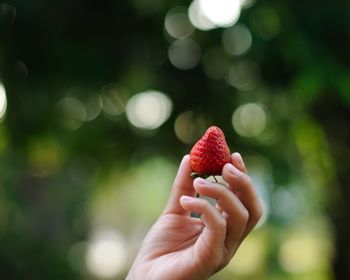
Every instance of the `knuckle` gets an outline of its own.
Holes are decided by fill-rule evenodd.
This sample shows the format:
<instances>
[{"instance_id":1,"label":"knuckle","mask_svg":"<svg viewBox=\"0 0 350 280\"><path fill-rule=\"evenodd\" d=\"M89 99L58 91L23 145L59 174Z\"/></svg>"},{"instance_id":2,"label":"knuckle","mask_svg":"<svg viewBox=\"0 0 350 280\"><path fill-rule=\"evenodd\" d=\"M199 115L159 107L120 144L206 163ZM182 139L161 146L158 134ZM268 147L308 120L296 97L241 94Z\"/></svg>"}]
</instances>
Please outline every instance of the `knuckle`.
<instances>
[{"instance_id":1,"label":"knuckle","mask_svg":"<svg viewBox=\"0 0 350 280\"><path fill-rule=\"evenodd\" d=\"M222 216L220 214L220 217L217 221L217 227L221 229L226 229L227 225L227 223L226 219Z\"/></svg>"},{"instance_id":2,"label":"knuckle","mask_svg":"<svg viewBox=\"0 0 350 280\"><path fill-rule=\"evenodd\" d=\"M234 175L230 173L225 173L227 174L223 174L223 179L230 185L232 185L236 183L234 182L240 181L240 176L242 175Z\"/></svg>"},{"instance_id":3,"label":"knuckle","mask_svg":"<svg viewBox=\"0 0 350 280\"><path fill-rule=\"evenodd\" d=\"M246 224L248 221L250 216L248 210L244 208L243 210L242 208L240 215L242 223Z\"/></svg>"},{"instance_id":4,"label":"knuckle","mask_svg":"<svg viewBox=\"0 0 350 280\"><path fill-rule=\"evenodd\" d=\"M206 200L204 199L200 199L201 206L205 209L208 209L210 207L210 203Z\"/></svg>"},{"instance_id":5,"label":"knuckle","mask_svg":"<svg viewBox=\"0 0 350 280\"><path fill-rule=\"evenodd\" d=\"M217 191L219 199L221 197L226 197L224 196L230 195L230 191L227 186L221 185L217 187Z\"/></svg>"}]
</instances>

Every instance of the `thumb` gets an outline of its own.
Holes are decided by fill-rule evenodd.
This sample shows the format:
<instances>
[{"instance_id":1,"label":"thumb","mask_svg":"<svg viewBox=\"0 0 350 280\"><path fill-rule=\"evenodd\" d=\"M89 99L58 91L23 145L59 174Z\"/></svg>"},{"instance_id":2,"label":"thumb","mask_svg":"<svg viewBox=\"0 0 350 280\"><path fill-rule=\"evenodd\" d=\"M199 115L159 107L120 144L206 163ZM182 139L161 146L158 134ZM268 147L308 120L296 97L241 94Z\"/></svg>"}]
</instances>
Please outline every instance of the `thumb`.
<instances>
[{"instance_id":1,"label":"thumb","mask_svg":"<svg viewBox=\"0 0 350 280\"><path fill-rule=\"evenodd\" d=\"M191 176L192 171L190 165L190 160L189 155L183 156L183 158L179 167L178 172L174 181L171 193L166 206L162 214L186 214L187 212L180 204L180 197L184 195L193 197L195 195L195 191L193 185L193 179Z\"/></svg>"}]
</instances>

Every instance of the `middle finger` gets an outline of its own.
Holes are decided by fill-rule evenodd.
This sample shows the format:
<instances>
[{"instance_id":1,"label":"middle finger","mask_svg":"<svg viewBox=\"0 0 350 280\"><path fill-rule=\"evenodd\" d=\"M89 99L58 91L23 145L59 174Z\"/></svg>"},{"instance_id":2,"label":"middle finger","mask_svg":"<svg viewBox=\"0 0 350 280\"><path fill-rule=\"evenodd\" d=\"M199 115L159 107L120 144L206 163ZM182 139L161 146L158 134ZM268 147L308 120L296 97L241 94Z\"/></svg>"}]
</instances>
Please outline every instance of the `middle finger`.
<instances>
[{"instance_id":1,"label":"middle finger","mask_svg":"<svg viewBox=\"0 0 350 280\"><path fill-rule=\"evenodd\" d=\"M210 197L215 199L219 208L223 210L222 214L225 218L227 222L227 230L226 234L225 243L226 248L230 251L234 250L236 243L241 239L246 227L249 217L249 212L235 194L225 186L221 184L212 182L201 178L194 179L194 187L197 192L202 195Z\"/></svg>"}]
</instances>

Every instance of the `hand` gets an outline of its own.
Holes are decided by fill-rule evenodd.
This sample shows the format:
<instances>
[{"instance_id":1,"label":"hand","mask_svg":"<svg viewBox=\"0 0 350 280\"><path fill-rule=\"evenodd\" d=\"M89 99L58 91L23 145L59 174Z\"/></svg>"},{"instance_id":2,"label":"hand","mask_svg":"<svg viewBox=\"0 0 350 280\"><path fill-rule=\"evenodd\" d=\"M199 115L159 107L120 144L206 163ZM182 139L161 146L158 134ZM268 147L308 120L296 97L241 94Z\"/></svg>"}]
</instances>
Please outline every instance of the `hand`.
<instances>
[{"instance_id":1,"label":"hand","mask_svg":"<svg viewBox=\"0 0 350 280\"><path fill-rule=\"evenodd\" d=\"M248 233L252 230L261 216L262 211L259 199L239 153L234 153L231 157L231 162L224 166L222 174L227 186L199 178L193 180L190 175L191 171L188 155L184 157L179 168L168 202L162 214L150 230L146 237L127 277L128 280L139 280L143 279L156 280L186 280L205 279L227 265ZM212 205L203 199L194 197L196 193L216 199L216 206ZM190 212L200 213L200 219L191 217Z\"/></svg>"}]
</instances>

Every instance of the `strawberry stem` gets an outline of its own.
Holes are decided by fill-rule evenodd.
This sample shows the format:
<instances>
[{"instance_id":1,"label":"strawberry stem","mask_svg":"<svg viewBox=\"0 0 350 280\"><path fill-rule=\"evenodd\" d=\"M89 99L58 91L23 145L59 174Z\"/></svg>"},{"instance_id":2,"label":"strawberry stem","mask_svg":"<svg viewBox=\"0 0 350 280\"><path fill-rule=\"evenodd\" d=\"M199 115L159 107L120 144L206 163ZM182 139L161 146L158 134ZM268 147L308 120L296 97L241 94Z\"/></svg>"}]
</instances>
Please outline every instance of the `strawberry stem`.
<instances>
[{"instance_id":1,"label":"strawberry stem","mask_svg":"<svg viewBox=\"0 0 350 280\"><path fill-rule=\"evenodd\" d=\"M194 172L192 172L191 175L192 178L194 179L198 177L204 178L205 179L209 177L211 175L209 174L202 174Z\"/></svg>"}]
</instances>

